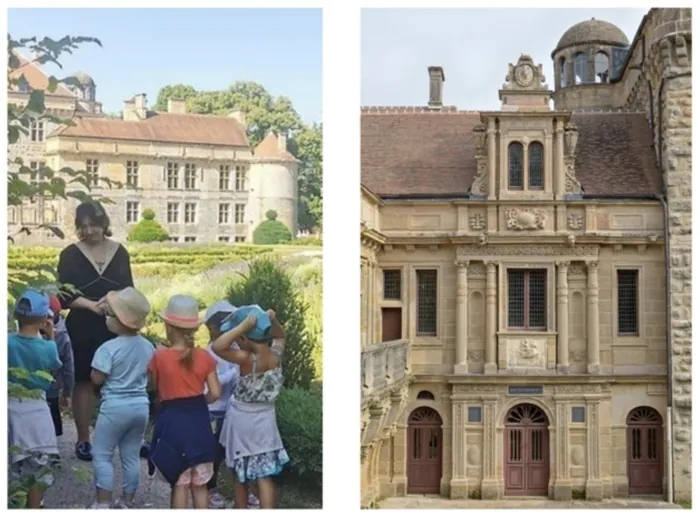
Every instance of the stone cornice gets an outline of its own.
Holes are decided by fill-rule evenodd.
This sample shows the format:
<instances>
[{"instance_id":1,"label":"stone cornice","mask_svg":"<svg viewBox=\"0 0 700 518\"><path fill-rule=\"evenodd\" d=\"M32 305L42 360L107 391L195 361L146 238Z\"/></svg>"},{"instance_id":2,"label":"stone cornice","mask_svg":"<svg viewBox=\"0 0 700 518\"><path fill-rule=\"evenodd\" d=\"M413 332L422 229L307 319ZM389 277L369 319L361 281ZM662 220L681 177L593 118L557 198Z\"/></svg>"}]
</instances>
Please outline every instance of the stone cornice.
<instances>
[{"instance_id":1,"label":"stone cornice","mask_svg":"<svg viewBox=\"0 0 700 518\"><path fill-rule=\"evenodd\" d=\"M619 233L611 233L607 235L599 231L594 235L563 233L557 234L509 235L482 235L475 232L388 232L383 235L385 245L398 246L440 246L470 245L475 247L498 246L522 246L536 239L538 244L571 248L582 245L610 246L615 245L633 246L644 245L662 245L664 241L662 231L645 233L644 235L626 235ZM571 235L575 236L575 245L571 246L569 242Z\"/></svg>"},{"instance_id":2,"label":"stone cornice","mask_svg":"<svg viewBox=\"0 0 700 518\"><path fill-rule=\"evenodd\" d=\"M361 243L371 248L376 246L383 245L386 241L386 237L381 233L376 230L369 228L365 223L361 222Z\"/></svg>"}]
</instances>

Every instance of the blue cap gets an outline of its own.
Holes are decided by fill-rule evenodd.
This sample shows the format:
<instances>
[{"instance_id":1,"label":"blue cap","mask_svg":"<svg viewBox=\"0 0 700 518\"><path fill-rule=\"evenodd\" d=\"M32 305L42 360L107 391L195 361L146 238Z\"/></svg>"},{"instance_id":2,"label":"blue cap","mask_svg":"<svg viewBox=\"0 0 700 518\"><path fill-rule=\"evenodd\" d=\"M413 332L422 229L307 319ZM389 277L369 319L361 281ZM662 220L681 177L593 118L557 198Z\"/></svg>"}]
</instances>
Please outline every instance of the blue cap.
<instances>
[{"instance_id":1,"label":"blue cap","mask_svg":"<svg viewBox=\"0 0 700 518\"><path fill-rule=\"evenodd\" d=\"M239 307L231 316L224 321L221 326L221 332L226 332L238 326L251 314L256 315L256 325L254 329L247 333L247 337L251 340L256 341L264 341L270 339L269 333L272 326L271 320L268 314L257 305Z\"/></svg>"},{"instance_id":2,"label":"blue cap","mask_svg":"<svg viewBox=\"0 0 700 518\"><path fill-rule=\"evenodd\" d=\"M31 289L24 292L21 297L17 300L14 310L15 314L21 316L31 318L45 318L51 315L49 296L41 292Z\"/></svg>"}]
</instances>

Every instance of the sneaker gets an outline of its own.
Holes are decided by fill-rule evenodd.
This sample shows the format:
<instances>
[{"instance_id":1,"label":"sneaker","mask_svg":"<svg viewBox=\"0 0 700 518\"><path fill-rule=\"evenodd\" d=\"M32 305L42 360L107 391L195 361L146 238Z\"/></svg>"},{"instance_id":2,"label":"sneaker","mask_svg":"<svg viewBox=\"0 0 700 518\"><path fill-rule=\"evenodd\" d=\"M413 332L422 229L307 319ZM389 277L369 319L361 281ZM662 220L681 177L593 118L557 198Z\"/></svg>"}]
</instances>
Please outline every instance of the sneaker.
<instances>
[{"instance_id":1,"label":"sneaker","mask_svg":"<svg viewBox=\"0 0 700 518\"><path fill-rule=\"evenodd\" d=\"M146 441L143 441L139 452L140 458L148 460L150 456L150 442Z\"/></svg>"},{"instance_id":2,"label":"sneaker","mask_svg":"<svg viewBox=\"0 0 700 518\"><path fill-rule=\"evenodd\" d=\"M209 498L209 507L212 509L224 509L226 506L226 502L223 496L217 492L211 491Z\"/></svg>"},{"instance_id":3,"label":"sneaker","mask_svg":"<svg viewBox=\"0 0 700 518\"><path fill-rule=\"evenodd\" d=\"M75 451L76 456L79 460L86 461L92 461L92 448L90 442L79 442L76 444Z\"/></svg>"},{"instance_id":4,"label":"sneaker","mask_svg":"<svg viewBox=\"0 0 700 518\"><path fill-rule=\"evenodd\" d=\"M94 501L88 509L109 509L110 507L110 505L105 503L100 503L96 501Z\"/></svg>"},{"instance_id":5,"label":"sneaker","mask_svg":"<svg viewBox=\"0 0 700 518\"><path fill-rule=\"evenodd\" d=\"M134 503L128 504L123 500L122 499L118 499L112 504L111 508L114 509L133 509L134 507Z\"/></svg>"},{"instance_id":6,"label":"sneaker","mask_svg":"<svg viewBox=\"0 0 700 518\"><path fill-rule=\"evenodd\" d=\"M42 499L40 503L40 507L41 509L45 508L44 499Z\"/></svg>"},{"instance_id":7,"label":"sneaker","mask_svg":"<svg viewBox=\"0 0 700 518\"><path fill-rule=\"evenodd\" d=\"M252 493L249 493L248 498L248 509L259 509L260 507L260 502L257 496Z\"/></svg>"}]
</instances>

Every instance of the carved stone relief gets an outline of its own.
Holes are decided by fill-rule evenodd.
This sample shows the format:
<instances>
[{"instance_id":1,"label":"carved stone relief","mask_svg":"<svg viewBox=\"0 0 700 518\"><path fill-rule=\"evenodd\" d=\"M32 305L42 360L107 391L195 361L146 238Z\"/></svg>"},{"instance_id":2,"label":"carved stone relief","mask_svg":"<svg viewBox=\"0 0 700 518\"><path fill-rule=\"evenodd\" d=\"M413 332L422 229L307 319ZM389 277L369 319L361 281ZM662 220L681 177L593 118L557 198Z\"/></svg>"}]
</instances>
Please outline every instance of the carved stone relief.
<instances>
[{"instance_id":1,"label":"carved stone relief","mask_svg":"<svg viewBox=\"0 0 700 518\"><path fill-rule=\"evenodd\" d=\"M534 209L519 209L514 208L505 210L506 224L508 230L540 230L545 228L547 218L547 214L545 211Z\"/></svg>"},{"instance_id":2,"label":"carved stone relief","mask_svg":"<svg viewBox=\"0 0 700 518\"><path fill-rule=\"evenodd\" d=\"M575 174L575 166L573 157L565 158L565 192L568 194L582 194L581 185Z\"/></svg>"},{"instance_id":3,"label":"carved stone relief","mask_svg":"<svg viewBox=\"0 0 700 518\"><path fill-rule=\"evenodd\" d=\"M454 385L453 389L455 393L466 394L472 393L495 392L498 387L491 385L463 385Z\"/></svg>"},{"instance_id":4,"label":"carved stone relief","mask_svg":"<svg viewBox=\"0 0 700 518\"><path fill-rule=\"evenodd\" d=\"M556 256L598 256L599 247L595 245L579 245L572 247L565 247L554 245L544 245L533 244L518 246L511 245L505 246L492 245L474 246L463 246L458 248L457 255L462 256L545 256L549 255Z\"/></svg>"},{"instance_id":5,"label":"carved stone relief","mask_svg":"<svg viewBox=\"0 0 700 518\"><path fill-rule=\"evenodd\" d=\"M484 357L484 351L482 350L469 350L468 353L468 360L475 362L479 362L483 361Z\"/></svg>"},{"instance_id":6,"label":"carved stone relief","mask_svg":"<svg viewBox=\"0 0 700 518\"><path fill-rule=\"evenodd\" d=\"M586 268L584 263L580 262L573 262L569 265L568 272L568 278L575 277L586 277Z\"/></svg>"},{"instance_id":7,"label":"carved stone relief","mask_svg":"<svg viewBox=\"0 0 700 518\"><path fill-rule=\"evenodd\" d=\"M485 218L483 214L479 213L475 213L470 216L470 229L472 230L479 231L485 229Z\"/></svg>"},{"instance_id":8,"label":"carved stone relief","mask_svg":"<svg viewBox=\"0 0 700 518\"><path fill-rule=\"evenodd\" d=\"M526 368L546 368L546 340L524 339L506 340L507 354L507 365L509 369Z\"/></svg>"},{"instance_id":9,"label":"carved stone relief","mask_svg":"<svg viewBox=\"0 0 700 518\"><path fill-rule=\"evenodd\" d=\"M480 156L476 158L477 162L477 173L473 180L471 188L471 193L478 195L487 195L487 163L488 159L484 156Z\"/></svg>"},{"instance_id":10,"label":"carved stone relief","mask_svg":"<svg viewBox=\"0 0 700 518\"><path fill-rule=\"evenodd\" d=\"M485 275L486 271L484 263L476 263L470 262L468 269L468 276L481 276Z\"/></svg>"},{"instance_id":11,"label":"carved stone relief","mask_svg":"<svg viewBox=\"0 0 700 518\"><path fill-rule=\"evenodd\" d=\"M557 387L556 390L557 393L568 393L566 394L575 393L602 393L602 385L595 385L562 385Z\"/></svg>"},{"instance_id":12,"label":"carved stone relief","mask_svg":"<svg viewBox=\"0 0 700 518\"><path fill-rule=\"evenodd\" d=\"M574 213L569 213L567 219L568 228L572 230L581 230L583 227L584 219L582 215Z\"/></svg>"}]
</instances>

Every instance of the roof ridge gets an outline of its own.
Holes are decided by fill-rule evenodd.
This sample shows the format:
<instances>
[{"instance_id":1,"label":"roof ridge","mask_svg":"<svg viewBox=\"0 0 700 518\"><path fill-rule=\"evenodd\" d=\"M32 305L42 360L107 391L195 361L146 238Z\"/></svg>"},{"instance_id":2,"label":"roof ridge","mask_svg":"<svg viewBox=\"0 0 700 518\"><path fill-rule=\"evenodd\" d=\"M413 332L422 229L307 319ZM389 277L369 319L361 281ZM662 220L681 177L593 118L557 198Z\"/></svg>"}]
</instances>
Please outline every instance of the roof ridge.
<instances>
[{"instance_id":1,"label":"roof ridge","mask_svg":"<svg viewBox=\"0 0 700 518\"><path fill-rule=\"evenodd\" d=\"M433 108L425 106L361 106L361 113L364 114L476 114L480 113L480 110L460 110L455 106L445 106L438 108Z\"/></svg>"},{"instance_id":2,"label":"roof ridge","mask_svg":"<svg viewBox=\"0 0 700 518\"><path fill-rule=\"evenodd\" d=\"M215 118L232 120L236 120L235 118L224 115L212 114L186 113L175 113L164 111L154 110L150 110L154 113L158 115L175 116L195 116L205 118Z\"/></svg>"},{"instance_id":3,"label":"roof ridge","mask_svg":"<svg viewBox=\"0 0 700 518\"><path fill-rule=\"evenodd\" d=\"M643 110L630 110L622 108L610 108L604 109L587 108L583 109L577 109L572 111L572 114L631 114L646 114L647 112Z\"/></svg>"}]
</instances>

